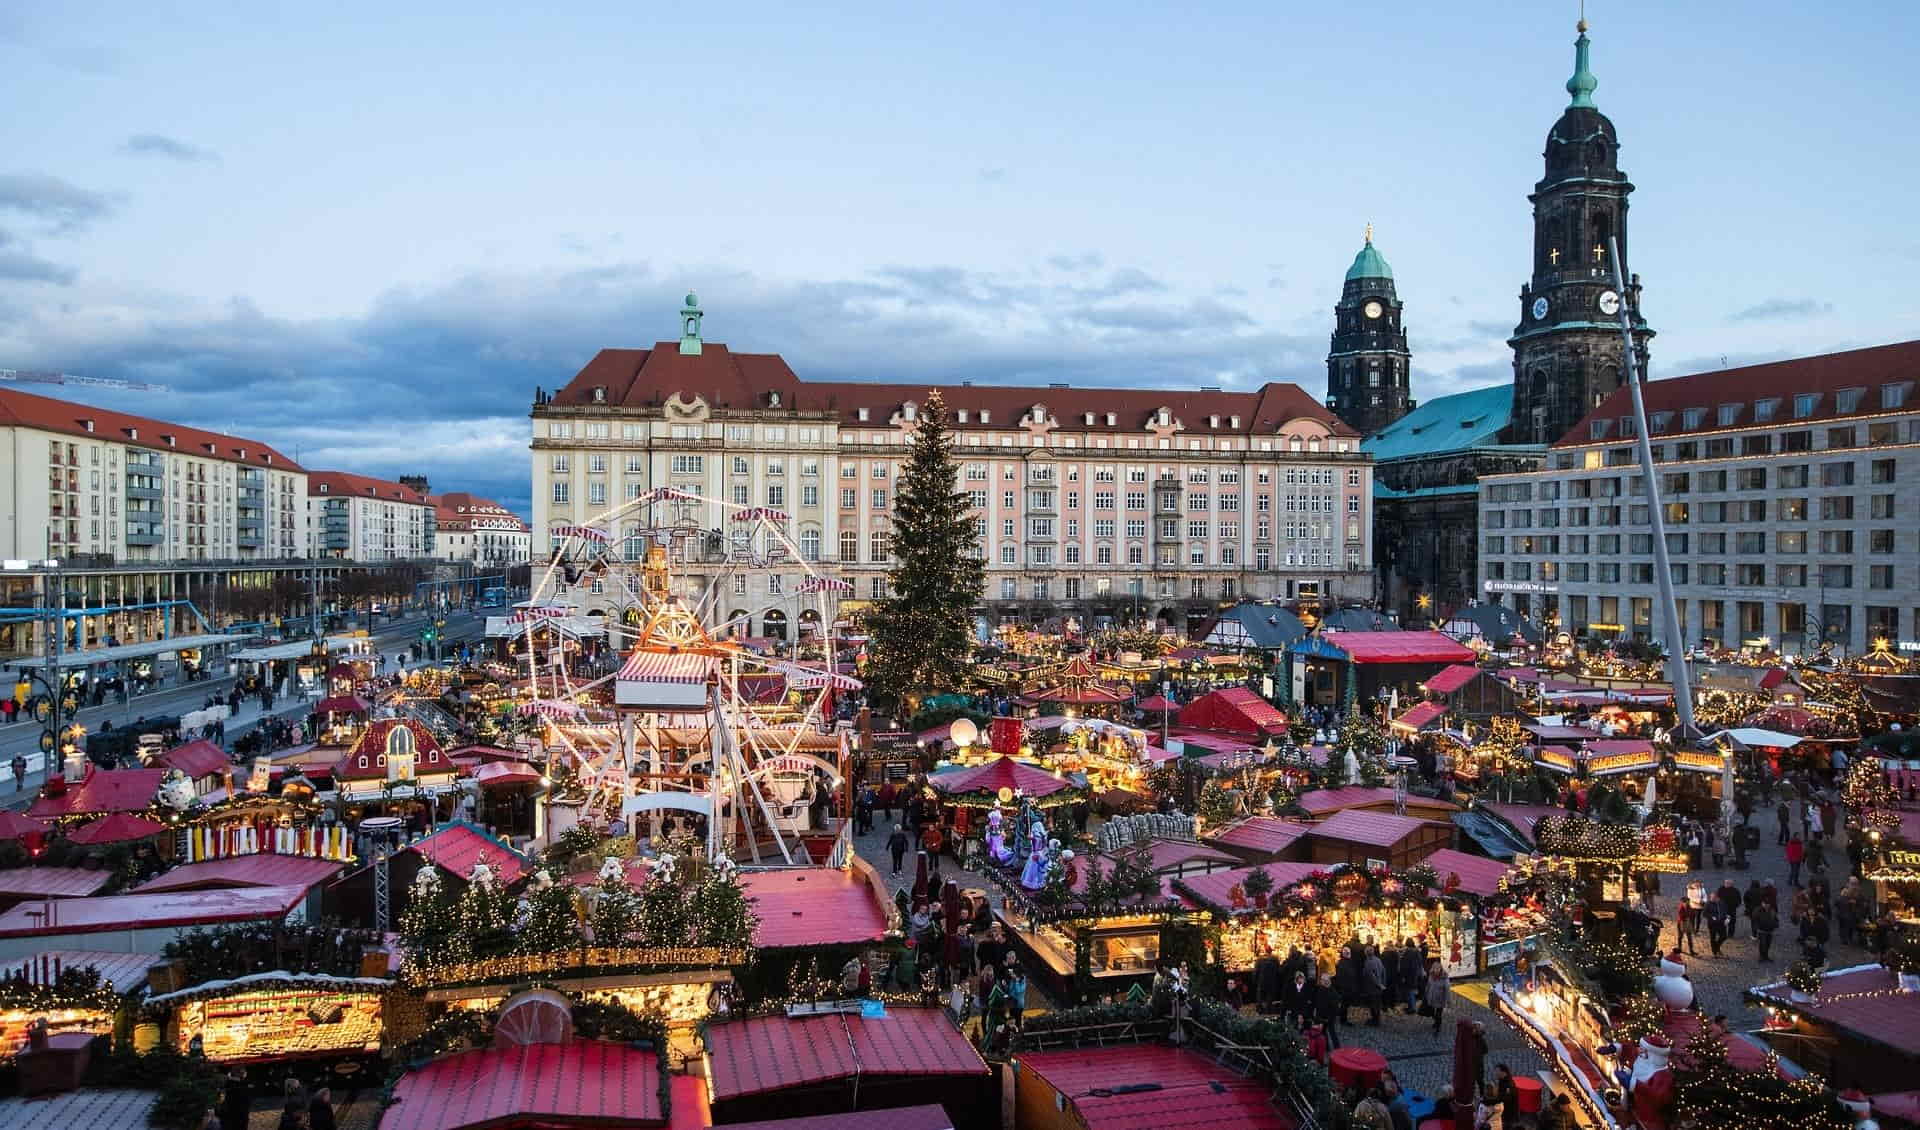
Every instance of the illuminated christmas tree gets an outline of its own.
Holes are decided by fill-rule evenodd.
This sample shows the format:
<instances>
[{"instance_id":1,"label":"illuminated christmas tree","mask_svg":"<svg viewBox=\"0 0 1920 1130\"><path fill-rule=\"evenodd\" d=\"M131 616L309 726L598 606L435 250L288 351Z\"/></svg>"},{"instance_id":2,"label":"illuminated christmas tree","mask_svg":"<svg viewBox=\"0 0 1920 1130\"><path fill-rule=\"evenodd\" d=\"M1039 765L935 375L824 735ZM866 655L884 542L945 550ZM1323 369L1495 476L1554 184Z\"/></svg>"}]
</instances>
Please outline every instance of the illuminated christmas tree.
<instances>
[{"instance_id":1,"label":"illuminated christmas tree","mask_svg":"<svg viewBox=\"0 0 1920 1130\"><path fill-rule=\"evenodd\" d=\"M553 953L577 947L583 942L579 919L573 903L571 886L554 883L543 870L536 878L534 889L527 895L527 914L517 933L518 950L527 953Z\"/></svg>"}]
</instances>

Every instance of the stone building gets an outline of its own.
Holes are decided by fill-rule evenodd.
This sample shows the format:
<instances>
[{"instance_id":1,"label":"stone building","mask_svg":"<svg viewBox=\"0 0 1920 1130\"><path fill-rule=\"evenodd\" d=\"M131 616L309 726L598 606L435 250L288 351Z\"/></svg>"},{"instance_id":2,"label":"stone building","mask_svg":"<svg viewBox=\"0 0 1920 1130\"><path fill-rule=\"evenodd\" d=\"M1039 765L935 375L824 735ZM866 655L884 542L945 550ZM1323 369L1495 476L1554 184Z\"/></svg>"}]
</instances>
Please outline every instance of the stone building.
<instances>
[{"instance_id":1,"label":"stone building","mask_svg":"<svg viewBox=\"0 0 1920 1130\"><path fill-rule=\"evenodd\" d=\"M1410 355L1402 319L1403 305L1396 295L1391 268L1373 244L1372 227L1368 224L1366 242L1346 274L1341 298L1335 308L1335 325L1328 357L1327 406L1362 436L1369 436L1406 414L1415 404L1410 398Z\"/></svg>"}]
</instances>

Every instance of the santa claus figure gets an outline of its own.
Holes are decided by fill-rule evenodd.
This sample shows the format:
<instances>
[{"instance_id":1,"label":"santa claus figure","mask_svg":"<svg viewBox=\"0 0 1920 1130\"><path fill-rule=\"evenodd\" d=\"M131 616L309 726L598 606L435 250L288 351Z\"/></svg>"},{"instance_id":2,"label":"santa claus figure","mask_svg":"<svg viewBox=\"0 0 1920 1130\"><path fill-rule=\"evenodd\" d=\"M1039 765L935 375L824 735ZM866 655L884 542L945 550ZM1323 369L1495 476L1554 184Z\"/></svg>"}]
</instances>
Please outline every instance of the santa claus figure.
<instances>
[{"instance_id":1,"label":"santa claus figure","mask_svg":"<svg viewBox=\"0 0 1920 1130\"><path fill-rule=\"evenodd\" d=\"M1653 1033L1641 1039L1629 1084L1630 1105L1635 1118L1642 1130L1667 1130L1674 1101L1675 1081L1669 1062L1672 1052L1671 1042L1661 1033Z\"/></svg>"},{"instance_id":2,"label":"santa claus figure","mask_svg":"<svg viewBox=\"0 0 1920 1130\"><path fill-rule=\"evenodd\" d=\"M1676 950L1662 958L1658 973L1653 979L1653 990L1657 999L1669 1009L1680 1010L1691 1007L1694 1001L1694 989L1687 975L1687 967L1680 951Z\"/></svg>"}]
</instances>

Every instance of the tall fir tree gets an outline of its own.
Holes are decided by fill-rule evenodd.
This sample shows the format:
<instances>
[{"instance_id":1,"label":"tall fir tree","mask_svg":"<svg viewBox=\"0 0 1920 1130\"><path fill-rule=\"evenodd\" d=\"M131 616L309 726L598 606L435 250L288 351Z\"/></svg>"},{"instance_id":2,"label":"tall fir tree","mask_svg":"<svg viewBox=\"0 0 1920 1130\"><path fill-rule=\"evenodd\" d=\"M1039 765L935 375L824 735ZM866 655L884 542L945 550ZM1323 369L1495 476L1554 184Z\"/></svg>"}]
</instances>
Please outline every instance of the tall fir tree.
<instances>
[{"instance_id":1,"label":"tall fir tree","mask_svg":"<svg viewBox=\"0 0 1920 1130\"><path fill-rule=\"evenodd\" d=\"M960 685L970 662L972 612L984 594L985 578L966 493L958 489L957 472L943 398L936 388L921 407L906 467L899 480L893 513L892 566L889 575L890 595L869 614L868 684L878 700L897 704L908 691L935 691Z\"/></svg>"},{"instance_id":2,"label":"tall fir tree","mask_svg":"<svg viewBox=\"0 0 1920 1130\"><path fill-rule=\"evenodd\" d=\"M583 943L580 920L574 905L570 886L537 879L535 888L527 894L528 910L525 920L516 931L516 946L522 953L556 953L577 947Z\"/></svg>"}]
</instances>

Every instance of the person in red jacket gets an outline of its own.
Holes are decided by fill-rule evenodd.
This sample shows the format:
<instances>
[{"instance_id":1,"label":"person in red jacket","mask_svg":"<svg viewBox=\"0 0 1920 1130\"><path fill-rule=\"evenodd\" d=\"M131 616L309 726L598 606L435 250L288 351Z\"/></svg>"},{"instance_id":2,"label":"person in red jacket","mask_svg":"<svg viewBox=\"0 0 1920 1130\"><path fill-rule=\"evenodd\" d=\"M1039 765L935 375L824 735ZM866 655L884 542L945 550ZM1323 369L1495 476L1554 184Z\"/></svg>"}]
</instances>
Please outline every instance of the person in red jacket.
<instances>
[{"instance_id":1,"label":"person in red jacket","mask_svg":"<svg viewBox=\"0 0 1920 1130\"><path fill-rule=\"evenodd\" d=\"M1801 887L1800 872L1805 856L1805 844L1797 833L1790 836L1785 848L1785 857L1789 867L1789 876L1791 885L1796 888Z\"/></svg>"}]
</instances>

